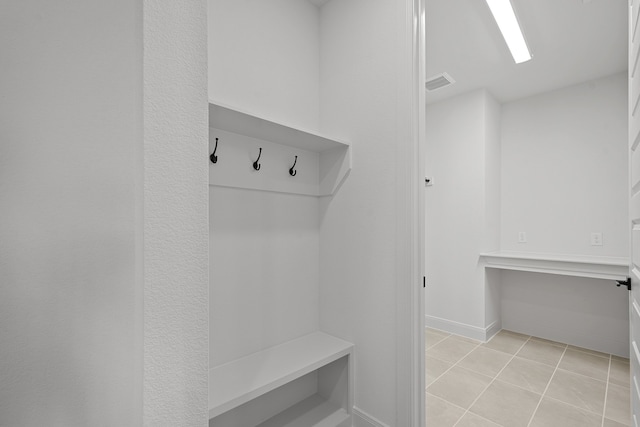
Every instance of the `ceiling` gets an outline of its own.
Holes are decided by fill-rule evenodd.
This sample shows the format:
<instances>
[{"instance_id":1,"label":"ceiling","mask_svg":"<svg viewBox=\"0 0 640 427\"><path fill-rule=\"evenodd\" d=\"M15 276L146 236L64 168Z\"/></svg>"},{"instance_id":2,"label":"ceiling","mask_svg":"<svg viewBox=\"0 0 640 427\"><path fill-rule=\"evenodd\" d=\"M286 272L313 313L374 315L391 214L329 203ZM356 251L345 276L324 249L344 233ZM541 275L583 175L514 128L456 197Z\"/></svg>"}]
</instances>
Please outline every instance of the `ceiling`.
<instances>
[{"instance_id":1,"label":"ceiling","mask_svg":"<svg viewBox=\"0 0 640 427\"><path fill-rule=\"evenodd\" d=\"M445 71L457 82L453 85L427 93L427 102L431 103L475 89L486 88L500 102L506 102L627 70L627 0L511 0L533 57L530 61L520 64L515 64L485 1L481 0L426 0L426 59L427 79Z\"/></svg>"}]
</instances>

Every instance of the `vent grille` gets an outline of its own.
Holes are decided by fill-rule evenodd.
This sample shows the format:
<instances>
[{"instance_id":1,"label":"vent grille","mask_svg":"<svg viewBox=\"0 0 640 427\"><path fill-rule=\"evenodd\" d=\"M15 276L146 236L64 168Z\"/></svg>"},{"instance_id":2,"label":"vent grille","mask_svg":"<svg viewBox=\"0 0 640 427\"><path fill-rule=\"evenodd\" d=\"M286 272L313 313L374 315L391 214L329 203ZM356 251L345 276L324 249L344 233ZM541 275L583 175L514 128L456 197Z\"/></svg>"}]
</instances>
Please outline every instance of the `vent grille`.
<instances>
[{"instance_id":1,"label":"vent grille","mask_svg":"<svg viewBox=\"0 0 640 427\"><path fill-rule=\"evenodd\" d=\"M430 78L425 82L425 86L427 91L433 91L450 85L456 82L451 76L446 73L443 73Z\"/></svg>"}]
</instances>

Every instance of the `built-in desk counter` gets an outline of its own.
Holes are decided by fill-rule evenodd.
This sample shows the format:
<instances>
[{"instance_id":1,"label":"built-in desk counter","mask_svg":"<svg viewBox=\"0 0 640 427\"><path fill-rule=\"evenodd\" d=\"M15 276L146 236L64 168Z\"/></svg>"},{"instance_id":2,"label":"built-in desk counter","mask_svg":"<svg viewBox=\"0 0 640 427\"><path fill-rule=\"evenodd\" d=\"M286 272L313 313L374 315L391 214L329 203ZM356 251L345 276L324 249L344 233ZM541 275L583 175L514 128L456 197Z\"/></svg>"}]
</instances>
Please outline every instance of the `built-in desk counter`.
<instances>
[{"instance_id":1,"label":"built-in desk counter","mask_svg":"<svg viewBox=\"0 0 640 427\"><path fill-rule=\"evenodd\" d=\"M486 268L502 269L563 275L622 281L626 281L629 274L629 262L628 258L571 255L502 251L480 253L480 262L484 264Z\"/></svg>"}]
</instances>

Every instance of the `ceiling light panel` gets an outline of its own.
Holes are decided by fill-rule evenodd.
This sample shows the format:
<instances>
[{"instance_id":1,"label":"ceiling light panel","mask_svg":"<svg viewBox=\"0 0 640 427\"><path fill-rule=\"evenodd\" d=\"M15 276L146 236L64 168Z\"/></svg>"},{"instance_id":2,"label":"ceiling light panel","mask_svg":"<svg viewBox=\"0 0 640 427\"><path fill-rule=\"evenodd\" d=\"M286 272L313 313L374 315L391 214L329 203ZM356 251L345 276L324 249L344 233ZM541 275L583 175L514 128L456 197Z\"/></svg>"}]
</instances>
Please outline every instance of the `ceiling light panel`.
<instances>
[{"instance_id":1,"label":"ceiling light panel","mask_svg":"<svg viewBox=\"0 0 640 427\"><path fill-rule=\"evenodd\" d=\"M517 64L531 60L531 55L527 46L521 29L519 25L513 8L510 0L486 0L488 5L514 59Z\"/></svg>"}]
</instances>

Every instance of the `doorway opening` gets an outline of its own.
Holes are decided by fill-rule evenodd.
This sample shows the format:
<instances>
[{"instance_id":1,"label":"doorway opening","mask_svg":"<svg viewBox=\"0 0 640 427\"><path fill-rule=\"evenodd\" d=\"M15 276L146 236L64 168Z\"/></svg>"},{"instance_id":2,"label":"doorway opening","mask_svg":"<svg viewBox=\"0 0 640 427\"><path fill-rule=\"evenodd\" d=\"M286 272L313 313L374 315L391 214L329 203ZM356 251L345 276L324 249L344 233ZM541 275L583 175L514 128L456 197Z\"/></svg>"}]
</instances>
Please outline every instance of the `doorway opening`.
<instances>
[{"instance_id":1,"label":"doorway opening","mask_svg":"<svg viewBox=\"0 0 640 427\"><path fill-rule=\"evenodd\" d=\"M629 240L628 219L627 113L627 40L628 12L626 2L593 2L511 1L534 58L527 62L515 64L486 2L426 0L427 78L447 72L456 83L427 92L425 170L429 181L425 187L426 219L426 289L425 293L427 420L452 404L453 425L463 425L467 418L479 417L506 426L504 417L524 417L523 425L536 425L548 412L573 403L556 399L555 391L580 373L566 369L573 360L599 367L586 378L595 381L604 394L587 407L572 405L584 419L620 421L609 403L618 394L624 395L625 385L609 381L628 365L629 347L628 289L614 286L628 275ZM514 366L537 362L544 387L526 387L505 379L508 373L522 376ZM505 397L524 396L514 407L525 406L516 414L486 414L482 409L490 405L493 394ZM451 402L446 393L458 387L467 398Z\"/></svg>"}]
</instances>

